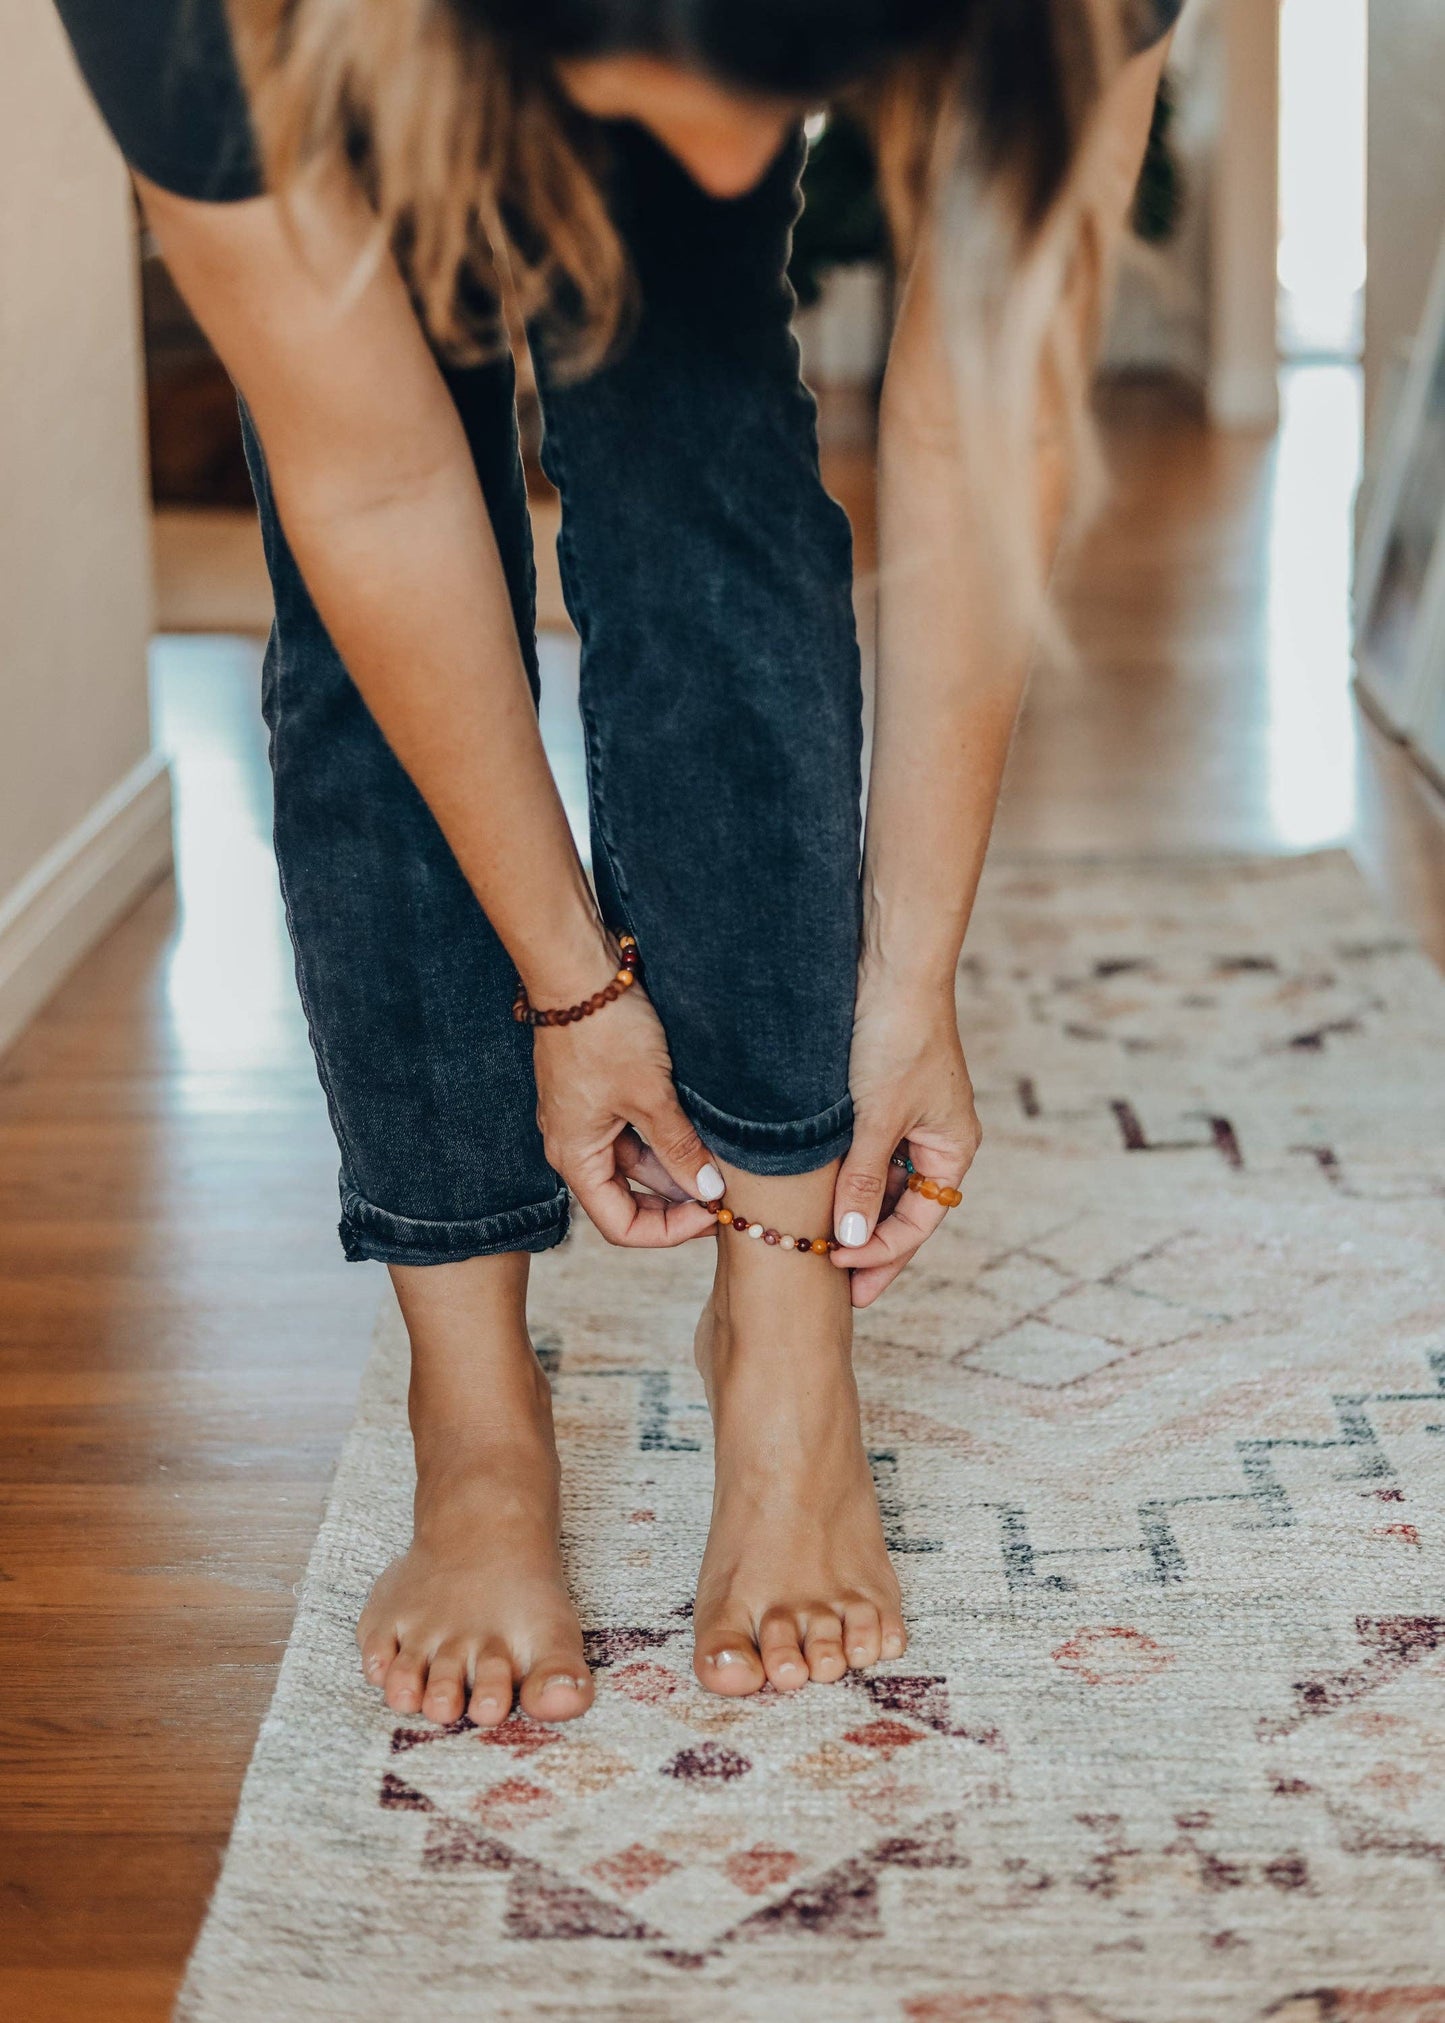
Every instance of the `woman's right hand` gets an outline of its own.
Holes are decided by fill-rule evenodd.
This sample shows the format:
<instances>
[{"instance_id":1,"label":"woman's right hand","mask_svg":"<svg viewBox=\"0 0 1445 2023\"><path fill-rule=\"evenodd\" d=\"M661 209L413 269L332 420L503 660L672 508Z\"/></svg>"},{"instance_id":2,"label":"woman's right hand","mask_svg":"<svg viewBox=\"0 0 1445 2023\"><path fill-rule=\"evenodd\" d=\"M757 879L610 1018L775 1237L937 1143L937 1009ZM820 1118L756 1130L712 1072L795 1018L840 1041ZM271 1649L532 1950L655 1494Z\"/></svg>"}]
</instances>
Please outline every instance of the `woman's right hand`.
<instances>
[{"instance_id":1,"label":"woman's right hand","mask_svg":"<svg viewBox=\"0 0 1445 2023\"><path fill-rule=\"evenodd\" d=\"M670 1247L717 1230L716 1219L698 1200L719 1198L724 1180L678 1102L666 1039L657 1013L638 984L597 1014L566 1025L534 1028L538 1113L546 1154L601 1234L612 1244L633 1247Z\"/></svg>"}]
</instances>

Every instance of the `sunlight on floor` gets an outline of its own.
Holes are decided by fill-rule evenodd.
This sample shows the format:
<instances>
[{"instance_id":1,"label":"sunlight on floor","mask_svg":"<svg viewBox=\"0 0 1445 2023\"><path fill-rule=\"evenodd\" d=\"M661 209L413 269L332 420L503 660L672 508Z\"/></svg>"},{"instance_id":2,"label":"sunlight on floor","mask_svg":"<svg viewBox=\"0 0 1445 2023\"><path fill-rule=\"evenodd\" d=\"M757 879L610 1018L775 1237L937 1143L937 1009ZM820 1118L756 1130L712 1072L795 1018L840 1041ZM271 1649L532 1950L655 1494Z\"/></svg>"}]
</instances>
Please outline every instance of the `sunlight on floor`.
<instances>
[{"instance_id":1,"label":"sunlight on floor","mask_svg":"<svg viewBox=\"0 0 1445 2023\"><path fill-rule=\"evenodd\" d=\"M176 866L179 922L163 977L174 1044L185 1068L240 1072L294 1059L295 983L271 845L271 788L259 709L260 643L249 639L168 634L152 646L153 717L156 739L172 758L175 793Z\"/></svg>"}]
</instances>

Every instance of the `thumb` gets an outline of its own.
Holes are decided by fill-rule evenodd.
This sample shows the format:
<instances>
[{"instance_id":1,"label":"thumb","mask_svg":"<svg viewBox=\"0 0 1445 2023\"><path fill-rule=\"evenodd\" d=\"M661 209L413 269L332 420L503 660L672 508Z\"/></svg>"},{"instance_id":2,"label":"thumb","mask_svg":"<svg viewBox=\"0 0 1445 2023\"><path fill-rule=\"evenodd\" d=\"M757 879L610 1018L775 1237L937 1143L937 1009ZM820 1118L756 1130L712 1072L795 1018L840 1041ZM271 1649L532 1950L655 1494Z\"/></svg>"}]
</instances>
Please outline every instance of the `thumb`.
<instances>
[{"instance_id":1,"label":"thumb","mask_svg":"<svg viewBox=\"0 0 1445 2023\"><path fill-rule=\"evenodd\" d=\"M834 1234L845 1249L859 1248L871 1237L884 1200L890 1159L898 1142L896 1134L883 1135L865 1126L855 1127L854 1139L837 1178L834 1205Z\"/></svg>"},{"instance_id":2,"label":"thumb","mask_svg":"<svg viewBox=\"0 0 1445 2023\"><path fill-rule=\"evenodd\" d=\"M643 1119L647 1144L670 1176L685 1192L689 1199L718 1200L725 1191L724 1179L693 1126L674 1099Z\"/></svg>"}]
</instances>

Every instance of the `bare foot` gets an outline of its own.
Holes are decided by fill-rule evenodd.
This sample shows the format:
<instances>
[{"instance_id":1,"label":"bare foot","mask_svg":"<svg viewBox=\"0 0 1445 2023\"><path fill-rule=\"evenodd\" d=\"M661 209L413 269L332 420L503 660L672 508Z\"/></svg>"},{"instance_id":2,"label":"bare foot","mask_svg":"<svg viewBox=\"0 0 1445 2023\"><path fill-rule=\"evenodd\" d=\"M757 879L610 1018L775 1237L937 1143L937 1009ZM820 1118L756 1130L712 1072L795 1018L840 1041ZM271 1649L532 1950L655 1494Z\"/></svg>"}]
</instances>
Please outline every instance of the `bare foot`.
<instances>
[{"instance_id":1,"label":"bare foot","mask_svg":"<svg viewBox=\"0 0 1445 2023\"><path fill-rule=\"evenodd\" d=\"M862 1437L851 1360L851 1309L847 1277L818 1260L816 1269L791 1253L721 1233L714 1295L698 1326L696 1349L716 1429L716 1472L713 1516L695 1601L695 1671L702 1685L725 1696L754 1693L768 1680L781 1692L837 1680L848 1670L902 1655L906 1645L897 1581L888 1558ZM803 1185L738 1176L728 1193L785 1229L826 1228L826 1209L774 1207L766 1194ZM821 1194L831 1200L831 1172Z\"/></svg>"},{"instance_id":2,"label":"bare foot","mask_svg":"<svg viewBox=\"0 0 1445 2023\"><path fill-rule=\"evenodd\" d=\"M418 1470L413 1542L377 1581L357 1627L363 1671L395 1711L450 1724L465 1712L482 1727L506 1720L518 1687L521 1707L538 1721L560 1722L585 1712L593 1697L579 1624L567 1591L559 1553L559 1475L547 1381L532 1352L525 1328L526 1257L515 1255L454 1265L397 1269L392 1272L412 1340L411 1416Z\"/></svg>"}]
</instances>

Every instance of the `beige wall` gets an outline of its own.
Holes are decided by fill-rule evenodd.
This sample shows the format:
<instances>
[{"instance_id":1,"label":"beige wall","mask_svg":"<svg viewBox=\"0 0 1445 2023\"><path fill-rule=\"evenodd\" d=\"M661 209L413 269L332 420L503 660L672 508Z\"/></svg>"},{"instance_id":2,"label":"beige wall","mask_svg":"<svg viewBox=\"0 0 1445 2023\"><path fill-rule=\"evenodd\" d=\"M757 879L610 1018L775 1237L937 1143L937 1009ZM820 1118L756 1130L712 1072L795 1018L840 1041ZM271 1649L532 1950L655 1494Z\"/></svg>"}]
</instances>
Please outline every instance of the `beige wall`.
<instances>
[{"instance_id":1,"label":"beige wall","mask_svg":"<svg viewBox=\"0 0 1445 2023\"><path fill-rule=\"evenodd\" d=\"M146 753L149 742L144 660L150 623L148 529L145 510L137 301L128 180L79 82L52 7L37 0L0 0L0 385L0 898Z\"/></svg>"},{"instance_id":2,"label":"beige wall","mask_svg":"<svg viewBox=\"0 0 1445 2023\"><path fill-rule=\"evenodd\" d=\"M150 620L149 526L145 492L137 295L129 181L78 79L53 9L45 0L0 0L0 605L0 1044L19 995L34 997L38 979L54 984L61 951L72 960L139 877L124 806L149 786L146 651ZM61 917L90 906L81 928ZM51 951L35 968L37 936Z\"/></svg>"},{"instance_id":3,"label":"beige wall","mask_svg":"<svg viewBox=\"0 0 1445 2023\"><path fill-rule=\"evenodd\" d=\"M1445 223L1445 7L1440 0L1369 0L1368 264L1365 355L1367 422L1370 449L1380 420L1380 395L1387 384L1390 360L1415 331Z\"/></svg>"}]
</instances>

